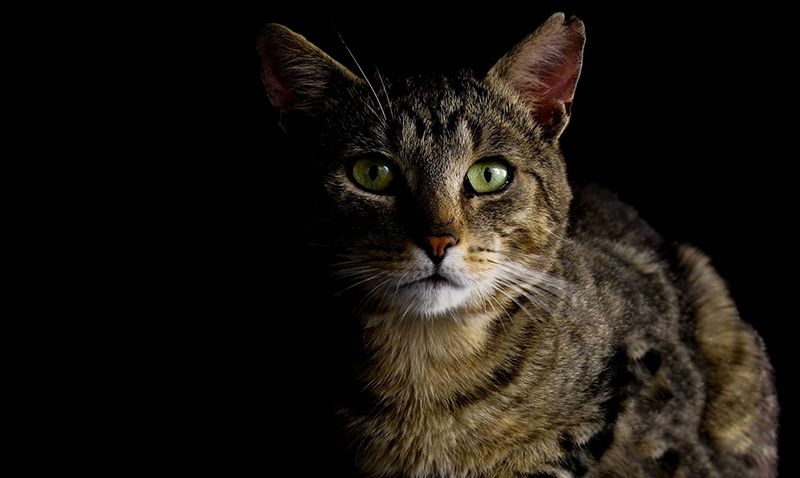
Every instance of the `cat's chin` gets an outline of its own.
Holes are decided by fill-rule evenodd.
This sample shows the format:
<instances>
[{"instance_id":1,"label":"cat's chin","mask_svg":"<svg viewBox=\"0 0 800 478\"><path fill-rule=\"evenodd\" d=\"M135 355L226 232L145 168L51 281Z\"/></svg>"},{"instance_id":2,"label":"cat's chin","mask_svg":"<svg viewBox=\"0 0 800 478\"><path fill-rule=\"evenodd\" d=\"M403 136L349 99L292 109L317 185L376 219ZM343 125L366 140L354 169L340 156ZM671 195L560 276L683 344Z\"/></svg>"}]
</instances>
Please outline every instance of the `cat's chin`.
<instances>
[{"instance_id":1,"label":"cat's chin","mask_svg":"<svg viewBox=\"0 0 800 478\"><path fill-rule=\"evenodd\" d=\"M428 277L400 286L394 298L396 310L404 315L411 315L427 317L431 317L446 314L462 307L468 302L471 294L470 288L456 282L442 275L436 273Z\"/></svg>"}]
</instances>

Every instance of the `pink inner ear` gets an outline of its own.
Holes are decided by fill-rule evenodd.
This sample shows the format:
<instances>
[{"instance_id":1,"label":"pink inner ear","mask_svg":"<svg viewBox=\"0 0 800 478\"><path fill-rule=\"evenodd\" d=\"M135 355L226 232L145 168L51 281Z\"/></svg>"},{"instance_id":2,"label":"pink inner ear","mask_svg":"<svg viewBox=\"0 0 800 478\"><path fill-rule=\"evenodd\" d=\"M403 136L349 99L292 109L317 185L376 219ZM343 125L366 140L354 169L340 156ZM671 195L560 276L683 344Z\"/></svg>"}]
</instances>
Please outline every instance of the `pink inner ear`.
<instances>
[{"instance_id":1,"label":"pink inner ear","mask_svg":"<svg viewBox=\"0 0 800 478\"><path fill-rule=\"evenodd\" d=\"M573 54L567 56L557 69L550 71L543 71L541 81L546 87L545 91L540 92L542 95L551 99L563 102L571 102L573 98L577 79L577 64L575 52L569 52Z\"/></svg>"},{"instance_id":2,"label":"pink inner ear","mask_svg":"<svg viewBox=\"0 0 800 478\"><path fill-rule=\"evenodd\" d=\"M528 92L535 101L535 115L540 122L546 124L552 121L555 109L559 109L559 104L564 104L568 116L573 99L579 71L577 52L570 52L557 64L549 64L545 61L545 68L535 66L529 74L537 81L528 81Z\"/></svg>"},{"instance_id":3,"label":"pink inner ear","mask_svg":"<svg viewBox=\"0 0 800 478\"><path fill-rule=\"evenodd\" d=\"M262 58L262 64L263 78L267 93L273 105L278 108L283 112L289 111L296 102L296 96L293 91L286 87L284 83L280 80L276 74L275 67L266 54Z\"/></svg>"},{"instance_id":4,"label":"pink inner ear","mask_svg":"<svg viewBox=\"0 0 800 478\"><path fill-rule=\"evenodd\" d=\"M276 81L269 84L269 94L274 106L278 108L284 113L290 110L297 100L294 92L279 82Z\"/></svg>"},{"instance_id":5,"label":"pink inner ear","mask_svg":"<svg viewBox=\"0 0 800 478\"><path fill-rule=\"evenodd\" d=\"M565 114L569 115L578 78L580 74L583 45L582 25L568 24L552 24L541 35L526 46L514 59L514 65L509 73L509 80L522 95L530 99L533 105L533 114L541 124L551 124L555 115Z\"/></svg>"}]
</instances>

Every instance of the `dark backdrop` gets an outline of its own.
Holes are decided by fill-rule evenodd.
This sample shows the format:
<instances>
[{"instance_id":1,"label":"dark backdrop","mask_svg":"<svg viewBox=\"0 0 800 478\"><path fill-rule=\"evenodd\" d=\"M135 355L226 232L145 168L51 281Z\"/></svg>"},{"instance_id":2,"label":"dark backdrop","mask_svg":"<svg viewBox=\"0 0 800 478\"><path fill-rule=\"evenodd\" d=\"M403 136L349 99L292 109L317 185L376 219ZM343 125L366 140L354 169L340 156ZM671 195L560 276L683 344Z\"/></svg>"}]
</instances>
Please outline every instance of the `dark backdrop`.
<instances>
[{"instance_id":1,"label":"dark backdrop","mask_svg":"<svg viewBox=\"0 0 800 478\"><path fill-rule=\"evenodd\" d=\"M797 124L796 113L788 105L794 97L789 38L784 12L768 8L678 8L661 1L646 7L577 7L567 2L523 7L488 4L437 10L424 7L374 4L367 9L316 11L313 19L307 15L308 6L293 11L262 8L253 14L248 28L254 50L256 33L266 22L279 22L303 35L351 69L357 70L337 34L341 35L363 68L371 73L377 65L383 75L410 74L421 70L466 66L483 73L509 49L557 10L582 18L587 28L584 68L576 93L571 122L561 141L572 177L597 182L615 190L667 238L689 242L706 251L730 286L743 318L754 325L765 339L776 368L783 411L782 476L791 476L787 442L797 415L789 406L798 402L793 386L794 287L797 283L794 244L794 174L790 159L798 155L788 144ZM281 196L279 209L260 187L281 154L288 154L259 78L256 56L252 55L252 75L242 87L252 89L252 125L252 148L238 164L241 171L228 171L226 187L257 201L264 200L276 218L292 198ZM260 225L259 206L251 204L247 210ZM301 251L291 247L288 256Z\"/></svg>"}]
</instances>

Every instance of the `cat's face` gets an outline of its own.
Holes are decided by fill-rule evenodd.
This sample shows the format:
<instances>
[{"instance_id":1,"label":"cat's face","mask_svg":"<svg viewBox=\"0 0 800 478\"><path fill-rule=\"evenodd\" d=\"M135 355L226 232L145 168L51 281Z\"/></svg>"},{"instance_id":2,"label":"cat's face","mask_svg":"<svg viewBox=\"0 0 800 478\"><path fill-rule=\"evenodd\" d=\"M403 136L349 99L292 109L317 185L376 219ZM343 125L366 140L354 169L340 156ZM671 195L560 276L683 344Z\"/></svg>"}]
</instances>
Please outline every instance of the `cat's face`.
<instances>
[{"instance_id":1,"label":"cat's face","mask_svg":"<svg viewBox=\"0 0 800 478\"><path fill-rule=\"evenodd\" d=\"M325 209L317 236L336 249L338 258L333 273L345 288L350 286L371 310L396 310L402 315L436 315L463 308L474 309L504 305L505 297L496 297L500 288L532 279L531 274L544 268L547 255L560 232L565 203L565 175L555 143L542 138L524 109L515 108L493 85L464 75L460 78L420 78L388 85L383 101L386 118L370 104L370 89L360 88L361 99L349 98L350 106L337 108L348 118L330 112L331 132L339 138L316 151L324 165Z\"/></svg>"},{"instance_id":2,"label":"cat's face","mask_svg":"<svg viewBox=\"0 0 800 478\"><path fill-rule=\"evenodd\" d=\"M559 284L545 273L564 229L570 194L557 140L568 118L569 105L579 69L583 27L564 23L562 18L544 26L497 64L484 79L463 73L447 77L433 75L397 81L377 77L366 83L295 35L276 26L266 37L280 40L262 44L261 52L265 62L265 83L274 104L283 110L282 124L314 171L310 176L320 191L310 239L330 250L330 273L334 290L351 299L360 311L397 317L434 317L443 315L478 316L504 310L523 294L545 307ZM552 58L542 59L542 43L548 35L563 40L575 37L558 53L572 52L573 64L553 69ZM537 84L518 76L520 67L537 74ZM274 52L291 42L292 59ZM298 61L300 47L307 49L309 57ZM546 91L563 89L553 97L546 97ZM522 84L536 95L519 91ZM535 54L524 49L533 42Z\"/></svg>"}]
</instances>

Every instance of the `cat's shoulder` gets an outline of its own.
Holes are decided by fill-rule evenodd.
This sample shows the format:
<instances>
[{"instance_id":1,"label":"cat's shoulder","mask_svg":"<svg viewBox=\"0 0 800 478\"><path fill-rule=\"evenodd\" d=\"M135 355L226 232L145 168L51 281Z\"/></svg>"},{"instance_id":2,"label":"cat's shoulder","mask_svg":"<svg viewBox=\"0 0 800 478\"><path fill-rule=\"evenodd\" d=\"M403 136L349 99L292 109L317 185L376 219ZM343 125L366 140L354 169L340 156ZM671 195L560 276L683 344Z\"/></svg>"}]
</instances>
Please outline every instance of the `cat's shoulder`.
<instances>
[{"instance_id":1,"label":"cat's shoulder","mask_svg":"<svg viewBox=\"0 0 800 478\"><path fill-rule=\"evenodd\" d=\"M617 194L610 190L596 184L582 184L574 183L570 185L573 193L573 198L570 209L570 215L568 235L576 240L596 240L622 242L647 248L657 248L664 242L662 236L656 231L642 218L634 207L621 200Z\"/></svg>"}]
</instances>

